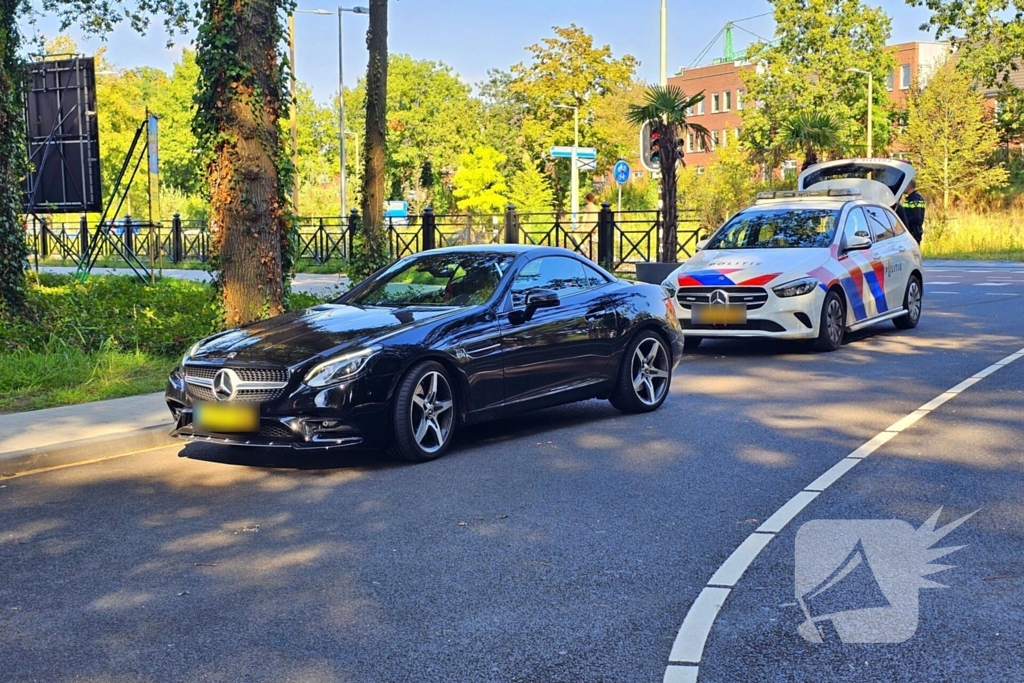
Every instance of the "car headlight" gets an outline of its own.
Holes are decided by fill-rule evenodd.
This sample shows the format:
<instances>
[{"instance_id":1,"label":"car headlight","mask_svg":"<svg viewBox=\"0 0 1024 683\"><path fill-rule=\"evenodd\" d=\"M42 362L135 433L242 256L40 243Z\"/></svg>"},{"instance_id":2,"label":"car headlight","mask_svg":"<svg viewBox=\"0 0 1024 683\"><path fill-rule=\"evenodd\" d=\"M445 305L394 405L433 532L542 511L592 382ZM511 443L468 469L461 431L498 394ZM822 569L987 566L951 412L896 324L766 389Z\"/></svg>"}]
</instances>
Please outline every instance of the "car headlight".
<instances>
[{"instance_id":1,"label":"car headlight","mask_svg":"<svg viewBox=\"0 0 1024 683\"><path fill-rule=\"evenodd\" d=\"M364 368L371 357L380 351L380 347L370 347L336 357L317 365L308 372L304 381L307 386L317 388L346 381L358 375Z\"/></svg>"},{"instance_id":2,"label":"car headlight","mask_svg":"<svg viewBox=\"0 0 1024 683\"><path fill-rule=\"evenodd\" d=\"M670 279L664 281L661 285L670 299L674 299L676 295L677 289L675 283Z\"/></svg>"},{"instance_id":3,"label":"car headlight","mask_svg":"<svg viewBox=\"0 0 1024 683\"><path fill-rule=\"evenodd\" d=\"M805 295L813 291L818 286L819 282L816 278L811 277L798 280L783 284L773 288L774 293L781 298L785 298Z\"/></svg>"},{"instance_id":4,"label":"car headlight","mask_svg":"<svg viewBox=\"0 0 1024 683\"><path fill-rule=\"evenodd\" d=\"M202 344L202 341L196 343L186 352L182 358L181 363L182 366L198 351Z\"/></svg>"}]
</instances>

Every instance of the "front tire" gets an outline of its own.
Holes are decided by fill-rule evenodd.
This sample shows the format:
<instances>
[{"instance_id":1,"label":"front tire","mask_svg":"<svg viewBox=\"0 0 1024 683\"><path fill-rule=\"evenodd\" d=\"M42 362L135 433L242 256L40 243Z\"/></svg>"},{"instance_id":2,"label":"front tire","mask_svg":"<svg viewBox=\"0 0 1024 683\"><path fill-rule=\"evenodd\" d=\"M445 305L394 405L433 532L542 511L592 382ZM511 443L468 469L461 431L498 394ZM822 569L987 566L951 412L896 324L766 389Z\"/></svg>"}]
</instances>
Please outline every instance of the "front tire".
<instances>
[{"instance_id":1,"label":"front tire","mask_svg":"<svg viewBox=\"0 0 1024 683\"><path fill-rule=\"evenodd\" d=\"M912 275L908 284L904 299L904 307L908 313L893 320L894 325L899 329L910 329L915 328L918 324L920 319L922 308L923 290L920 279L917 275Z\"/></svg>"},{"instance_id":2,"label":"front tire","mask_svg":"<svg viewBox=\"0 0 1024 683\"><path fill-rule=\"evenodd\" d=\"M441 457L451 445L455 431L457 411L456 396L447 372L443 366L433 361L426 361L415 366L403 377L395 395L393 414L394 435L391 450L396 457L411 462L425 462Z\"/></svg>"},{"instance_id":3,"label":"front tire","mask_svg":"<svg viewBox=\"0 0 1024 683\"><path fill-rule=\"evenodd\" d=\"M615 389L609 400L614 407L625 413L643 413L657 410L665 401L669 392L671 381L671 353L664 341L659 335L648 329L638 333L629 344L623 357Z\"/></svg>"},{"instance_id":4,"label":"front tire","mask_svg":"<svg viewBox=\"0 0 1024 683\"><path fill-rule=\"evenodd\" d=\"M819 333L813 344L814 351L831 352L837 350L842 345L846 324L846 312L844 302L838 291L833 289L827 293L822 306L819 324Z\"/></svg>"}]
</instances>

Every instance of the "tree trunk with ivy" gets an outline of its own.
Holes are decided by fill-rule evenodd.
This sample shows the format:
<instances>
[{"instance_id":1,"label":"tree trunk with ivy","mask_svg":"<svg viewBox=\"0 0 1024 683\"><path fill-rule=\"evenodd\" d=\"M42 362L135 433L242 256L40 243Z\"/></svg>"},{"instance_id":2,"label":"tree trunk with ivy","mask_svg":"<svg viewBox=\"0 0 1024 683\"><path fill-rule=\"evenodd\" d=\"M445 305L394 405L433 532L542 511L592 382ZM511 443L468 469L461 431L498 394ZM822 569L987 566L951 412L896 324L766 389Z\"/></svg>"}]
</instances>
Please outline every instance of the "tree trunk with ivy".
<instances>
[{"instance_id":1,"label":"tree trunk with ivy","mask_svg":"<svg viewBox=\"0 0 1024 683\"><path fill-rule=\"evenodd\" d=\"M663 205L662 209L663 221L662 251L661 262L673 262L677 261L678 245L677 165L680 158L679 149L679 130L677 124L662 124L658 126L660 133L659 139L661 184Z\"/></svg>"},{"instance_id":2,"label":"tree trunk with ivy","mask_svg":"<svg viewBox=\"0 0 1024 683\"><path fill-rule=\"evenodd\" d=\"M369 0L369 25L366 39L369 56L366 85L366 106L364 148L364 169L362 185L362 231L358 245L358 253L354 255L353 272L358 277L364 277L387 264L389 260L384 221L385 181L385 151L387 127L387 111L386 107L388 58L387 33L387 0Z\"/></svg>"},{"instance_id":3,"label":"tree trunk with ivy","mask_svg":"<svg viewBox=\"0 0 1024 683\"><path fill-rule=\"evenodd\" d=\"M25 151L24 142L25 123L23 115L24 105L23 95L24 77L23 63L19 56L20 36L17 21L22 5L22 0L0 0L0 309L14 310L23 303L25 291L24 265L27 254L24 231L20 218L22 190L19 182L24 170Z\"/></svg>"},{"instance_id":4,"label":"tree trunk with ivy","mask_svg":"<svg viewBox=\"0 0 1024 683\"><path fill-rule=\"evenodd\" d=\"M294 219L287 198L293 169L281 141L280 118L288 104L287 63L279 49L285 38L282 11L291 11L293 5L275 0L207 0L202 3L203 20L199 30L197 58L200 74L193 128L209 157L210 218L213 266L218 272L226 325L235 326L284 312L284 278L291 268L290 235Z\"/></svg>"}]
</instances>

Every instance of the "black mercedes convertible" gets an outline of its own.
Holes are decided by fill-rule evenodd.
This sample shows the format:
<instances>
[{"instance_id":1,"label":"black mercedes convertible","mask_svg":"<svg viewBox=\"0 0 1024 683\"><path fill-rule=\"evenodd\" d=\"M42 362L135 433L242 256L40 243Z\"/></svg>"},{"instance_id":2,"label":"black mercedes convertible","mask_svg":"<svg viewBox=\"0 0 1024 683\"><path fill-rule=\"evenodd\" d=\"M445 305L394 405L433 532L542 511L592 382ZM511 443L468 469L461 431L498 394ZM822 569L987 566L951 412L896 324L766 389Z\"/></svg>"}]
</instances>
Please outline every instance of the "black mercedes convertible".
<instances>
[{"instance_id":1,"label":"black mercedes convertible","mask_svg":"<svg viewBox=\"0 0 1024 683\"><path fill-rule=\"evenodd\" d=\"M459 425L523 411L594 398L606 399L623 412L638 413L658 409L669 393L672 372L682 355L682 335L671 304L662 287L621 281L579 255L557 248L504 245L448 248L420 253L395 262L332 302L220 333L193 345L169 379L165 397L176 422L172 436L236 445L311 448L356 446L388 447L399 457L415 462L437 458L447 450Z\"/></svg>"}]
</instances>

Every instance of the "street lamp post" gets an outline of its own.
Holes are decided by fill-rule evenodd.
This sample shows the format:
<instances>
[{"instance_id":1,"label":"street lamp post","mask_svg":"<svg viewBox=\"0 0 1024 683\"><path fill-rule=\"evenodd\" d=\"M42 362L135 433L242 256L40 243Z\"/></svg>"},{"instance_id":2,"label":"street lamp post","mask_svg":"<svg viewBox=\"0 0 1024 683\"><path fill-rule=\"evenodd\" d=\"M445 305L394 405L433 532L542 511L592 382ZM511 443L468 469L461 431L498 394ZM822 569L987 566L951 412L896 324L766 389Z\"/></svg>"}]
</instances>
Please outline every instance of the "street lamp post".
<instances>
[{"instance_id":1,"label":"street lamp post","mask_svg":"<svg viewBox=\"0 0 1024 683\"><path fill-rule=\"evenodd\" d=\"M339 64L339 143L340 165L340 206L342 219L348 215L347 208L347 188L346 184L347 178L345 140L346 130L343 75L343 12L349 12L356 14L369 14L368 7L358 6L351 8L346 8L339 6L337 11L338 17L338 42ZM357 167L358 165L358 135L356 135L357 151Z\"/></svg>"},{"instance_id":2,"label":"street lamp post","mask_svg":"<svg viewBox=\"0 0 1024 683\"><path fill-rule=\"evenodd\" d=\"M870 71L854 68L850 68L845 70L850 73L866 74L868 78L867 97L867 147L866 152L867 158L872 158L873 154L872 133L873 135L872 124L873 94L873 75Z\"/></svg>"},{"instance_id":3,"label":"street lamp post","mask_svg":"<svg viewBox=\"0 0 1024 683\"><path fill-rule=\"evenodd\" d=\"M661 30L660 57L660 86L667 86L667 0L661 0L661 22L660 26Z\"/></svg>"},{"instance_id":4,"label":"street lamp post","mask_svg":"<svg viewBox=\"0 0 1024 683\"><path fill-rule=\"evenodd\" d=\"M579 107L573 105L555 104L554 107L561 109L572 109L574 112L574 141L571 156L571 205L572 223L575 230L578 224L579 202L579 180L578 157L577 158L579 143Z\"/></svg>"},{"instance_id":5,"label":"street lamp post","mask_svg":"<svg viewBox=\"0 0 1024 683\"><path fill-rule=\"evenodd\" d=\"M313 10L297 10L288 15L289 50L290 72L290 107L289 111L291 144L291 158L293 170L293 183L292 192L293 210L298 214L299 186L297 167L297 118L296 95L295 41L294 18L295 13L322 15L331 15L330 11L321 9Z\"/></svg>"}]
</instances>

